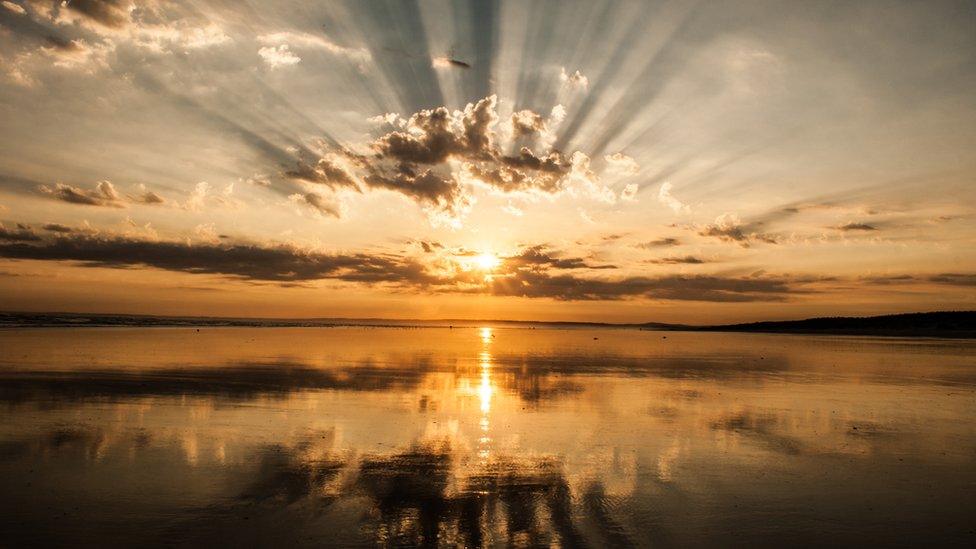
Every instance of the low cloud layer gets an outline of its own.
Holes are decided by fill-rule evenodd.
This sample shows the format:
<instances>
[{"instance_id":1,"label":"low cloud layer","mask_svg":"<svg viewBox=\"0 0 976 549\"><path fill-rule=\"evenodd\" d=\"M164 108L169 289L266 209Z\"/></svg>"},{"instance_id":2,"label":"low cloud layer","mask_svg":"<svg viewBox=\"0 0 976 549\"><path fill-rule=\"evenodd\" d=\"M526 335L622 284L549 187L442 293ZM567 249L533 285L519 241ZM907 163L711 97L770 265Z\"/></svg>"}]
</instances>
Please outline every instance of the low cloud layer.
<instances>
[{"instance_id":1,"label":"low cloud layer","mask_svg":"<svg viewBox=\"0 0 976 549\"><path fill-rule=\"evenodd\" d=\"M367 284L378 284L443 293L471 293L565 300L615 300L635 298L724 302L782 301L800 290L795 280L773 277L664 276L603 277L600 272L614 270L615 266L567 255L543 246L530 246L512 256L501 258L497 266L486 272L463 265L473 256L462 251L455 254L462 261L424 260L399 254L373 253L327 254L284 245L228 244L213 242L191 244L183 242L146 240L117 235L109 236L55 231L54 236L46 238L16 238L0 244L0 257L11 259L74 262L82 266L120 268L146 267L195 274L221 275L240 280L291 283L330 280ZM427 243L425 254L444 249Z\"/></svg>"}]
</instances>

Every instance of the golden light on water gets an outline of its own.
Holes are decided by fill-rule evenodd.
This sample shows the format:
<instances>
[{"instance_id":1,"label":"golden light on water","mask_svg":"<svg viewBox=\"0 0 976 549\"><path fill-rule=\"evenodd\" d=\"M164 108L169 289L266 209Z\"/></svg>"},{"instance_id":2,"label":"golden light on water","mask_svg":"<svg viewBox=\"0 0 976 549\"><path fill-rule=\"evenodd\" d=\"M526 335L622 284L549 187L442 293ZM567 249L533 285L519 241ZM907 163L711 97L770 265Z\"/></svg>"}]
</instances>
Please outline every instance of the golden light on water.
<instances>
[{"instance_id":1,"label":"golden light on water","mask_svg":"<svg viewBox=\"0 0 976 549\"><path fill-rule=\"evenodd\" d=\"M484 327L479 330L482 343L482 350L479 356L480 382L476 390L479 400L481 416L479 424L480 430L478 453L479 459L486 460L490 455L490 447L491 439L489 435L490 423L491 400L495 391L491 378L492 360L490 349L493 337L492 328Z\"/></svg>"}]
</instances>

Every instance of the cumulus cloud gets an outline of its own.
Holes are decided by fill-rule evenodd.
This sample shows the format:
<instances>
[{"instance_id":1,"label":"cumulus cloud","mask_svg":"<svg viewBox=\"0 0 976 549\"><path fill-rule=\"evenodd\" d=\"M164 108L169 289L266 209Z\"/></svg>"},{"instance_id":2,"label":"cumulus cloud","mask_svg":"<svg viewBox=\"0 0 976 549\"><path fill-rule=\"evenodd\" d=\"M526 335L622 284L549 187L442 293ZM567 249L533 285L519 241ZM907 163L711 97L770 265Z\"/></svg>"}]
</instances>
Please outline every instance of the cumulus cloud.
<instances>
[{"instance_id":1,"label":"cumulus cloud","mask_svg":"<svg viewBox=\"0 0 976 549\"><path fill-rule=\"evenodd\" d=\"M570 74L564 67L560 69L560 82L566 87L575 90L586 90L588 86L588 78L578 70Z\"/></svg>"},{"instance_id":2,"label":"cumulus cloud","mask_svg":"<svg viewBox=\"0 0 976 549\"><path fill-rule=\"evenodd\" d=\"M620 194L620 198L622 201L633 202L637 200L636 197L639 187L637 183L632 183L626 185Z\"/></svg>"},{"instance_id":3,"label":"cumulus cloud","mask_svg":"<svg viewBox=\"0 0 976 549\"><path fill-rule=\"evenodd\" d=\"M615 153L610 155L605 155L604 158L608 166L607 170L610 174L628 177L638 174L640 168L638 164L632 157L619 153Z\"/></svg>"},{"instance_id":4,"label":"cumulus cloud","mask_svg":"<svg viewBox=\"0 0 976 549\"><path fill-rule=\"evenodd\" d=\"M284 175L309 183L358 189L383 189L403 194L425 207L433 221L439 218L456 227L474 202L471 193L472 186L483 186L500 193L532 193L550 195L566 192L574 196L613 203L618 197L612 189L601 183L598 175L590 168L590 158L579 150L567 155L549 148L552 127L565 115L563 109L554 109L548 118L528 110L516 112L509 121L511 142L505 143L506 135L500 128L496 96L490 96L453 112L443 107L419 111L406 118L391 113L376 117L371 121L393 126L393 130L380 135L367 144L364 153L345 148L331 152L313 163L304 162ZM624 197L632 199L637 187L628 187ZM506 144L517 148L517 152L508 154Z\"/></svg>"},{"instance_id":5,"label":"cumulus cloud","mask_svg":"<svg viewBox=\"0 0 976 549\"><path fill-rule=\"evenodd\" d=\"M662 204L670 208L675 214L690 213L690 207L679 200L671 194L673 186L670 182L663 182L659 189L658 196L658 201Z\"/></svg>"},{"instance_id":6,"label":"cumulus cloud","mask_svg":"<svg viewBox=\"0 0 976 549\"><path fill-rule=\"evenodd\" d=\"M53 188L42 184L38 189L41 193L57 200L75 204L98 206L104 206L120 208L124 207L121 197L111 182L104 180L97 183L94 189L87 190L61 183L57 183Z\"/></svg>"},{"instance_id":7,"label":"cumulus cloud","mask_svg":"<svg viewBox=\"0 0 976 549\"><path fill-rule=\"evenodd\" d=\"M165 199L156 193L152 191L147 190L135 198L136 201L143 204L161 204L165 203Z\"/></svg>"},{"instance_id":8,"label":"cumulus cloud","mask_svg":"<svg viewBox=\"0 0 976 549\"><path fill-rule=\"evenodd\" d=\"M215 188L209 183L205 181L199 181L193 188L187 196L185 202L177 206L192 212L203 211L209 205L214 205L236 207L242 203L238 200L234 199L234 183L230 183L221 190ZM144 194L139 201L144 204L157 204L151 201L151 197L148 202Z\"/></svg>"},{"instance_id":9,"label":"cumulus cloud","mask_svg":"<svg viewBox=\"0 0 976 549\"><path fill-rule=\"evenodd\" d=\"M58 183L53 186L41 185L37 188L40 193L53 199L75 204L106 207L123 208L128 204L137 204L154 206L166 204L166 200L161 196L140 184L136 194L121 194L110 181L104 180L98 182L93 189L87 190L62 183Z\"/></svg>"}]
</instances>

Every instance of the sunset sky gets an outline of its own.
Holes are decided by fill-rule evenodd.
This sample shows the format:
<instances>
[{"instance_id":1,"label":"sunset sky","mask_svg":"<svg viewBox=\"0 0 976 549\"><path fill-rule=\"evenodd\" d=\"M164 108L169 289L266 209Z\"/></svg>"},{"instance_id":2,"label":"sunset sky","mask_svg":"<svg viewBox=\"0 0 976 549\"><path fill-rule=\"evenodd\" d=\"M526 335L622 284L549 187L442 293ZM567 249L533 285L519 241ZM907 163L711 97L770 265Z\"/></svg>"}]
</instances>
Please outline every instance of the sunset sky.
<instances>
[{"instance_id":1,"label":"sunset sky","mask_svg":"<svg viewBox=\"0 0 976 549\"><path fill-rule=\"evenodd\" d=\"M610 2L370 1L320 2L1 0L0 25L0 310L287 317L478 318L709 323L816 316L976 308L976 4L969 2Z\"/></svg>"}]
</instances>

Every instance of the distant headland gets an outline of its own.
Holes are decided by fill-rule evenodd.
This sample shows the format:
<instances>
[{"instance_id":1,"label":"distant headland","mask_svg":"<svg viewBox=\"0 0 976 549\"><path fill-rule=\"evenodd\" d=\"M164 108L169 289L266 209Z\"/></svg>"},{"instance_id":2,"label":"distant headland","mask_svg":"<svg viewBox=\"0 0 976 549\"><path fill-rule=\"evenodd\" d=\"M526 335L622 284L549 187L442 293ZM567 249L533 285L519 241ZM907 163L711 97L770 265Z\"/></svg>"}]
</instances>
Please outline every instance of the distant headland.
<instances>
[{"instance_id":1,"label":"distant headland","mask_svg":"<svg viewBox=\"0 0 976 549\"><path fill-rule=\"evenodd\" d=\"M818 334L911 337L976 338L976 311L948 311L898 314L864 317L822 317L799 320L771 321L718 325L688 325L650 322L644 323L556 322L485 319L480 320L460 319L419 320L415 319L349 318L318 318L296 319L137 315L123 314L78 313L0 312L0 328L37 327L288 327L335 327L348 326L414 328L437 327L476 327L485 325L563 328L578 328L597 327L667 331L742 332L767 333Z\"/></svg>"}]
</instances>

